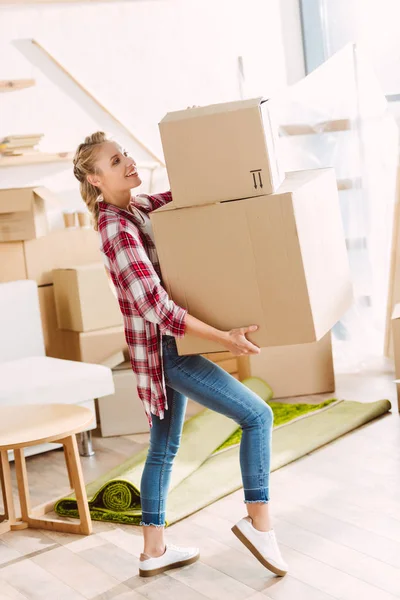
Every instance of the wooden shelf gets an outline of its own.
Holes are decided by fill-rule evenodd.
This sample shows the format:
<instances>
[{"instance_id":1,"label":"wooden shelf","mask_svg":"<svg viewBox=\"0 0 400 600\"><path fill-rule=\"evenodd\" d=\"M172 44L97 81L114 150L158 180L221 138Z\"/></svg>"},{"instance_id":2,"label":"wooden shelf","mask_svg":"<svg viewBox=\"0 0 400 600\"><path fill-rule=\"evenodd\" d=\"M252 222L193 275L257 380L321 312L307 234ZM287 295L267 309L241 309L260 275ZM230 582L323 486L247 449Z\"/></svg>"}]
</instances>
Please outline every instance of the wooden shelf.
<instances>
[{"instance_id":1,"label":"wooden shelf","mask_svg":"<svg viewBox=\"0 0 400 600\"><path fill-rule=\"evenodd\" d=\"M16 91L28 88L34 86L36 82L34 79L20 79L18 80L0 80L0 91L1 93L5 92L9 92Z\"/></svg>"},{"instance_id":2,"label":"wooden shelf","mask_svg":"<svg viewBox=\"0 0 400 600\"><path fill-rule=\"evenodd\" d=\"M280 135L283 136L310 135L315 135L323 133L347 131L352 130L352 121L349 119L336 119L338 120L333 120L317 123L313 125L305 124L288 124L280 126Z\"/></svg>"},{"instance_id":3,"label":"wooden shelf","mask_svg":"<svg viewBox=\"0 0 400 600\"><path fill-rule=\"evenodd\" d=\"M0 156L0 167L26 166L49 163L62 162L70 162L75 154L73 152L47 153L37 152L36 154L15 156Z\"/></svg>"}]
</instances>

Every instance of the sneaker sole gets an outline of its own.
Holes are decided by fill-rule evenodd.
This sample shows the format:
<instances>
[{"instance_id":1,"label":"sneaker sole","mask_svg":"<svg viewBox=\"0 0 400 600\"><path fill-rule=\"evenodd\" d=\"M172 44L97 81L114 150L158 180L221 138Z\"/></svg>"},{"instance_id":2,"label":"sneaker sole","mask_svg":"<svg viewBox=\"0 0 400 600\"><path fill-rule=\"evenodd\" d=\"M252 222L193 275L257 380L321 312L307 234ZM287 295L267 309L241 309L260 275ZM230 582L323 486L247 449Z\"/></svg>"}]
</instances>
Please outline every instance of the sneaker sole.
<instances>
[{"instance_id":1,"label":"sneaker sole","mask_svg":"<svg viewBox=\"0 0 400 600\"><path fill-rule=\"evenodd\" d=\"M261 553L257 549L241 531L236 525L231 529L234 534L250 551L261 564L275 574L280 576L284 576L287 572L278 568L265 559Z\"/></svg>"},{"instance_id":2,"label":"sneaker sole","mask_svg":"<svg viewBox=\"0 0 400 600\"><path fill-rule=\"evenodd\" d=\"M142 577L151 577L162 573L169 570L186 566L195 563L200 557L200 553L194 556L185 560L180 561L163 566L155 569L147 570L143 570L139 568L139 575Z\"/></svg>"}]
</instances>

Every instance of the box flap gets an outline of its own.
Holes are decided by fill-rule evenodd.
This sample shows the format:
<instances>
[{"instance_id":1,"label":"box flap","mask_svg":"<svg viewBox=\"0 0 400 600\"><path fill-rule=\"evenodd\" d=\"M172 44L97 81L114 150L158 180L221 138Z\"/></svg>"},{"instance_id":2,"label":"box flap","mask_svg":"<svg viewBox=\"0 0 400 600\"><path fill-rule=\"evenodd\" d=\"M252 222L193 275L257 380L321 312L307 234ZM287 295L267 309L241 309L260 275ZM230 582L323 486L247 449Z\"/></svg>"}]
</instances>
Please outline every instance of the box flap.
<instances>
[{"instance_id":1,"label":"box flap","mask_svg":"<svg viewBox=\"0 0 400 600\"><path fill-rule=\"evenodd\" d=\"M221 103L203 107L199 107L183 110L170 112L161 120L160 124L168 122L205 116L215 114L257 107L265 100L261 97L243 100L226 103Z\"/></svg>"},{"instance_id":2,"label":"box flap","mask_svg":"<svg viewBox=\"0 0 400 600\"><path fill-rule=\"evenodd\" d=\"M31 210L34 196L33 195L33 188L15 188L9 189L0 190L0 213L8 213L23 212Z\"/></svg>"},{"instance_id":3,"label":"box flap","mask_svg":"<svg viewBox=\"0 0 400 600\"><path fill-rule=\"evenodd\" d=\"M128 370L132 371L132 367L130 362L129 360L124 362L112 368L113 372L119 371L123 371Z\"/></svg>"},{"instance_id":4,"label":"box flap","mask_svg":"<svg viewBox=\"0 0 400 600\"><path fill-rule=\"evenodd\" d=\"M294 171L290 171L286 172L286 177L275 193L276 194L292 193L293 192L307 184L315 181L317 175L324 176L328 173L334 173L334 169L329 167L328 168L324 168L308 170Z\"/></svg>"},{"instance_id":5,"label":"box flap","mask_svg":"<svg viewBox=\"0 0 400 600\"><path fill-rule=\"evenodd\" d=\"M392 316L392 320L399 319L400 317L400 303L396 304L393 310Z\"/></svg>"},{"instance_id":6,"label":"box flap","mask_svg":"<svg viewBox=\"0 0 400 600\"><path fill-rule=\"evenodd\" d=\"M38 197L43 200L45 200L47 204L48 203L59 206L60 202L58 196L47 188L43 186L38 186L40 187L33 188L33 193Z\"/></svg>"}]
</instances>

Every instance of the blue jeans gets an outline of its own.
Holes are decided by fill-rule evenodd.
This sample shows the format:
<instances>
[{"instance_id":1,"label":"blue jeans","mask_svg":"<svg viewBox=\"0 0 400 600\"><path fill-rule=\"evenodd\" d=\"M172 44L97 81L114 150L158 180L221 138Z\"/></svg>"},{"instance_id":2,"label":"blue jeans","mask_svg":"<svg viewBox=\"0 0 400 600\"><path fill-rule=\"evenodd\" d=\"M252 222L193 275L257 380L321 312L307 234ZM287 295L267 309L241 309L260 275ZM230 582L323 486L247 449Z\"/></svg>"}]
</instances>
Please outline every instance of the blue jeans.
<instances>
[{"instance_id":1,"label":"blue jeans","mask_svg":"<svg viewBox=\"0 0 400 600\"><path fill-rule=\"evenodd\" d=\"M141 481L141 489L142 525L165 526L166 503L174 457L179 447L188 397L206 407L233 419L243 430L240 446L240 463L244 494L244 503L260 502L265 503L269 501L269 483L273 414L271 408L253 392L217 365L204 357L196 355L186 356L178 356L175 337L163 335L163 357L168 404L163 420L153 415L149 449Z\"/></svg>"}]
</instances>

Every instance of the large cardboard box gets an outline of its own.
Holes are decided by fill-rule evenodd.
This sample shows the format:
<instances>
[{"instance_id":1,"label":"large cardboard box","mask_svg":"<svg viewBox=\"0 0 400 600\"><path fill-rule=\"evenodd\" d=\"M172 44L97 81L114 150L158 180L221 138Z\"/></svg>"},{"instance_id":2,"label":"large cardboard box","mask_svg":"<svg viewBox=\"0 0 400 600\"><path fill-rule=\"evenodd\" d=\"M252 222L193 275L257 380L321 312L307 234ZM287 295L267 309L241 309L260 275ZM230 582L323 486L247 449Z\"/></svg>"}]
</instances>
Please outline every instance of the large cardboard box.
<instances>
[{"instance_id":1,"label":"large cardboard box","mask_svg":"<svg viewBox=\"0 0 400 600\"><path fill-rule=\"evenodd\" d=\"M284 180L284 173L278 150L278 129L273 113L271 101L257 98L168 113L159 124L162 143L173 199L173 206L178 207L204 204L263 195L273 193Z\"/></svg>"},{"instance_id":2,"label":"large cardboard box","mask_svg":"<svg viewBox=\"0 0 400 600\"><path fill-rule=\"evenodd\" d=\"M91 264L53 270L53 276L58 328L79 332L83 332L123 325L123 321L117 299L112 293L105 271L103 263L91 263Z\"/></svg>"},{"instance_id":3,"label":"large cardboard box","mask_svg":"<svg viewBox=\"0 0 400 600\"><path fill-rule=\"evenodd\" d=\"M0 243L0 282L28 279L35 280L39 286L46 285L53 283L52 271L57 268L67 267L71 265L79 265L101 261L101 257L98 234L93 229L79 228L75 229L68 228L52 232L43 237L26 241Z\"/></svg>"},{"instance_id":4,"label":"large cardboard box","mask_svg":"<svg viewBox=\"0 0 400 600\"><path fill-rule=\"evenodd\" d=\"M291 345L314 342L322 338L344 314L353 300L348 260L341 219L335 175L332 168L289 173L276 194L225 203L172 210L158 209L151 214L164 285L173 300L201 320L221 330L227 331L233 328L254 324L260 327L255 333L248 334L248 338L260 347ZM177 340L179 354L196 354L226 350L220 344L187 335Z\"/></svg>"},{"instance_id":5,"label":"large cardboard box","mask_svg":"<svg viewBox=\"0 0 400 600\"><path fill-rule=\"evenodd\" d=\"M0 190L0 242L28 240L43 236L48 233L48 226L46 214L46 200L54 201L55 197L48 189L42 187L30 188L4 189Z\"/></svg>"},{"instance_id":6,"label":"large cardboard box","mask_svg":"<svg viewBox=\"0 0 400 600\"><path fill-rule=\"evenodd\" d=\"M115 390L113 395L103 397L98 399L98 411L101 429L101 433L103 437L148 432L149 428L148 420L142 403L138 395L137 388L136 378L131 368L129 363L125 363L113 370L113 375Z\"/></svg>"},{"instance_id":7,"label":"large cardboard box","mask_svg":"<svg viewBox=\"0 0 400 600\"><path fill-rule=\"evenodd\" d=\"M127 356L127 347L124 330L125 329L121 326L88 332L77 332L62 330L63 338L63 354L62 358L90 363L101 364L119 351L123 351Z\"/></svg>"},{"instance_id":8,"label":"large cardboard box","mask_svg":"<svg viewBox=\"0 0 400 600\"><path fill-rule=\"evenodd\" d=\"M315 343L298 345L263 348L260 354L249 356L249 375L259 377L268 383L274 392L274 398L283 398L293 396L300 396L333 392L335 388L335 383L331 339L331 335L329 331L322 339Z\"/></svg>"}]
</instances>

